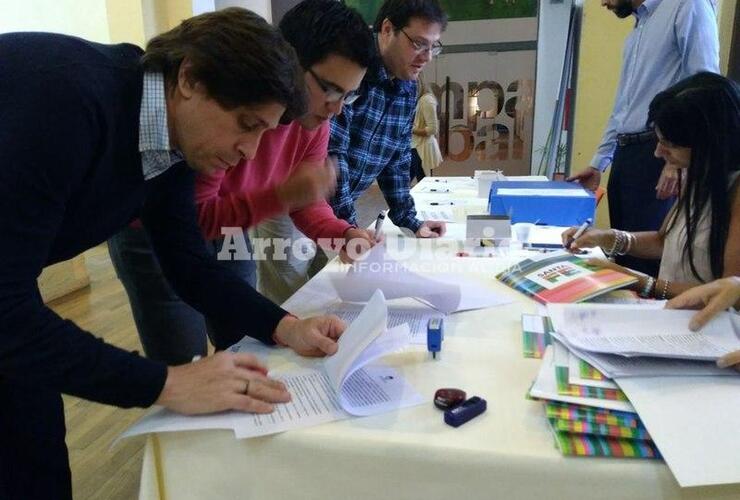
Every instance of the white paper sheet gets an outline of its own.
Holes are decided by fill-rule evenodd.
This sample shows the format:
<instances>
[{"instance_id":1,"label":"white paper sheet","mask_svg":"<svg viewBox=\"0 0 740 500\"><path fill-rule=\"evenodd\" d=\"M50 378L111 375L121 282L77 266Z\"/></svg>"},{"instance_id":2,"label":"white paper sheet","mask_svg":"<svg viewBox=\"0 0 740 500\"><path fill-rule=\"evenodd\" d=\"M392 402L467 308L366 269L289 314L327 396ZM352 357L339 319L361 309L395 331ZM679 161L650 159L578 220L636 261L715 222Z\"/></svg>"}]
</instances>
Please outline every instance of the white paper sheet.
<instances>
[{"instance_id":1,"label":"white paper sheet","mask_svg":"<svg viewBox=\"0 0 740 500\"><path fill-rule=\"evenodd\" d=\"M302 287L282 304L283 308L298 317L303 318L320 313L332 304L340 301L332 284L331 277L331 273L326 272L322 272L310 280Z\"/></svg>"},{"instance_id":2,"label":"white paper sheet","mask_svg":"<svg viewBox=\"0 0 740 500\"><path fill-rule=\"evenodd\" d=\"M363 310L339 339L338 353L319 362L315 369L304 369L270 375L286 384L292 398L289 403L275 405L273 413L260 415L232 412L197 417L180 415L164 409L158 410L144 417L122 434L121 438L145 433L205 429L233 429L237 438L252 437L306 427L355 415L362 416L391 411L395 409L423 403L424 399L394 369L373 362L385 355L401 350L409 345L411 337L407 323L386 331L387 309L382 292L377 291ZM232 352L250 351L255 347L250 339L244 339L231 348Z\"/></svg>"},{"instance_id":3,"label":"white paper sheet","mask_svg":"<svg viewBox=\"0 0 740 500\"><path fill-rule=\"evenodd\" d=\"M411 336L411 342L414 344L422 344L426 345L427 339L427 324L430 319L434 317L440 317L440 312L420 304L418 307L402 307L392 306L388 307L388 328L390 329L403 324L407 324L409 328ZM363 308L362 304L354 304L343 303L332 306L325 313L335 315L347 323L354 322Z\"/></svg>"},{"instance_id":4,"label":"white paper sheet","mask_svg":"<svg viewBox=\"0 0 740 500\"><path fill-rule=\"evenodd\" d=\"M681 487L740 483L740 467L738 463L738 451L740 447L740 377L668 377L664 378L639 378L617 379L617 382L638 411L640 417Z\"/></svg>"},{"instance_id":5,"label":"white paper sheet","mask_svg":"<svg viewBox=\"0 0 740 500\"><path fill-rule=\"evenodd\" d=\"M591 364L609 378L648 377L693 376L740 376L738 372L732 369L720 369L713 361L698 361L678 359L647 357L627 357L611 354L592 353L575 349L571 347L570 351L573 356L578 357ZM557 338L557 332L553 335Z\"/></svg>"},{"instance_id":6,"label":"white paper sheet","mask_svg":"<svg viewBox=\"0 0 740 500\"><path fill-rule=\"evenodd\" d=\"M417 212L417 219L424 221L430 220L437 221L442 221L446 222L455 223L456 221L452 210L443 208L433 209L419 209Z\"/></svg>"},{"instance_id":7,"label":"white paper sheet","mask_svg":"<svg viewBox=\"0 0 740 500\"><path fill-rule=\"evenodd\" d=\"M292 397L289 403L275 405L275 410L269 414L243 414L233 418L233 429L237 438L247 438L317 425L332 421L348 418L349 414L342 410L335 391L332 387L328 377L324 371L318 370L302 370L277 377L285 383Z\"/></svg>"},{"instance_id":8,"label":"white paper sheet","mask_svg":"<svg viewBox=\"0 0 740 500\"><path fill-rule=\"evenodd\" d=\"M557 391L553 350L552 346L548 346L544 354L540 370L535 381L530 390L530 395L536 398L571 403L600 408L630 412L635 412L634 408L629 402L621 401L582 397L560 395Z\"/></svg>"},{"instance_id":9,"label":"white paper sheet","mask_svg":"<svg viewBox=\"0 0 740 500\"><path fill-rule=\"evenodd\" d=\"M210 429L233 429L234 423L233 417L237 412L224 412L215 414L186 416L161 407L153 407L151 411L122 433L116 440L116 443L122 439L138 435L153 433L183 431Z\"/></svg>"},{"instance_id":10,"label":"white paper sheet","mask_svg":"<svg viewBox=\"0 0 740 500\"><path fill-rule=\"evenodd\" d=\"M728 313L720 314L698 332L691 332L687 326L694 312L686 311L645 308L637 306L600 304L548 304L548 314L558 335L570 346L581 350L630 356L648 356L702 360L715 360L729 352L740 349L740 340L735 333Z\"/></svg>"},{"instance_id":11,"label":"white paper sheet","mask_svg":"<svg viewBox=\"0 0 740 500\"><path fill-rule=\"evenodd\" d=\"M338 350L336 354L325 359L323 365L326 372L334 388L338 391L343 380L350 370L356 358L379 336L387 329L387 308L385 304L385 298L382 292L378 290L372 296L355 321L351 323L338 340Z\"/></svg>"},{"instance_id":12,"label":"white paper sheet","mask_svg":"<svg viewBox=\"0 0 740 500\"><path fill-rule=\"evenodd\" d=\"M490 307L511 302L511 298L499 294L456 275L435 274L433 279L414 273L387 255L384 246L378 244L368 254L366 259L353 266L346 275L334 276L334 286L339 297L346 302L366 302L376 290L382 290L387 299L411 297L419 299L446 314L461 311Z\"/></svg>"}]
</instances>

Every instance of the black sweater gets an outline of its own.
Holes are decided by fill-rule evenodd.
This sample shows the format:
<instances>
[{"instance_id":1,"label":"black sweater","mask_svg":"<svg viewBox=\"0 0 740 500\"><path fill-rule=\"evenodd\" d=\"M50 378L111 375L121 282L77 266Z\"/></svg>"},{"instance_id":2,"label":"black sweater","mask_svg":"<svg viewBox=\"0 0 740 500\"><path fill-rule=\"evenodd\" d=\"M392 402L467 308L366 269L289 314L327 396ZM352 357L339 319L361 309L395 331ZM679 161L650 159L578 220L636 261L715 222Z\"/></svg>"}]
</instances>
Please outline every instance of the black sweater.
<instances>
[{"instance_id":1,"label":"black sweater","mask_svg":"<svg viewBox=\"0 0 740 500\"><path fill-rule=\"evenodd\" d=\"M274 328L286 313L220 265L209 255L197 223L194 202L194 172L183 162L149 181L144 181L138 144L143 75L139 62L142 50L132 45L102 45L67 36L39 33L0 34L0 380L23 384L32 390L34 385L108 404L126 407L151 405L161 392L166 376L166 366L108 344L58 316L41 302L36 280L44 266L67 259L107 239L136 218L141 217L167 279L182 299L209 317L217 318L233 334L215 341L221 350L247 334L270 344Z\"/></svg>"}]
</instances>

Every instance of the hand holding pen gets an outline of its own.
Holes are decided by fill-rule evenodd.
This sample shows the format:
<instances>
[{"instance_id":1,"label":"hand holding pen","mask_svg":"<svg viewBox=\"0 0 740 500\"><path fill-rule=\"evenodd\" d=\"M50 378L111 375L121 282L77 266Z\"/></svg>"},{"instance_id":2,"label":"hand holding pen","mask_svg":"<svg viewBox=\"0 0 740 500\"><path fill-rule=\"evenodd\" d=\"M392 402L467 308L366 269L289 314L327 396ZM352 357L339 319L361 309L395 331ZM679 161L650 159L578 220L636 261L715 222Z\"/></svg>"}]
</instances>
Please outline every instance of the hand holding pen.
<instances>
[{"instance_id":1,"label":"hand holding pen","mask_svg":"<svg viewBox=\"0 0 740 500\"><path fill-rule=\"evenodd\" d=\"M376 219L374 227L374 237L376 242L381 242L383 234L382 231L382 226L384 222L386 216L384 211L381 211Z\"/></svg>"},{"instance_id":2,"label":"hand holding pen","mask_svg":"<svg viewBox=\"0 0 740 500\"><path fill-rule=\"evenodd\" d=\"M590 218L585 220L582 225L576 229L577 228L571 228L567 230L563 233L563 247L569 250L573 250L573 244L587 231L589 227L592 223L592 219Z\"/></svg>"}]
</instances>

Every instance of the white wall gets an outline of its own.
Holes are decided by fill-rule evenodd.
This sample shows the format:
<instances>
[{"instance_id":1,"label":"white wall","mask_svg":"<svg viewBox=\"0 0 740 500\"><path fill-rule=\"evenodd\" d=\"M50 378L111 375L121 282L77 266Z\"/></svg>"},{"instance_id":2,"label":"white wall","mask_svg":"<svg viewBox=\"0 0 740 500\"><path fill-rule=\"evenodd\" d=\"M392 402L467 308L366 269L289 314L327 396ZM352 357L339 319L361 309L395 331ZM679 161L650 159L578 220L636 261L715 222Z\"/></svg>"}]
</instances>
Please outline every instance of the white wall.
<instances>
[{"instance_id":1,"label":"white wall","mask_svg":"<svg viewBox=\"0 0 740 500\"><path fill-rule=\"evenodd\" d=\"M542 0L540 4L536 80L533 141L532 156L532 173L538 167L542 154L541 149L545 146L552 122L564 61L572 0L566 0L561 3L552 3L548 0Z\"/></svg>"},{"instance_id":2,"label":"white wall","mask_svg":"<svg viewBox=\"0 0 740 500\"><path fill-rule=\"evenodd\" d=\"M272 22L271 5L270 0L193 0L193 11L194 15L209 11L222 9L234 6L248 9L258 14L264 18L269 22Z\"/></svg>"},{"instance_id":3,"label":"white wall","mask_svg":"<svg viewBox=\"0 0 740 500\"><path fill-rule=\"evenodd\" d=\"M47 31L73 35L103 43L110 43L110 37L106 3L102 0L0 0L0 32L25 31Z\"/></svg>"}]
</instances>

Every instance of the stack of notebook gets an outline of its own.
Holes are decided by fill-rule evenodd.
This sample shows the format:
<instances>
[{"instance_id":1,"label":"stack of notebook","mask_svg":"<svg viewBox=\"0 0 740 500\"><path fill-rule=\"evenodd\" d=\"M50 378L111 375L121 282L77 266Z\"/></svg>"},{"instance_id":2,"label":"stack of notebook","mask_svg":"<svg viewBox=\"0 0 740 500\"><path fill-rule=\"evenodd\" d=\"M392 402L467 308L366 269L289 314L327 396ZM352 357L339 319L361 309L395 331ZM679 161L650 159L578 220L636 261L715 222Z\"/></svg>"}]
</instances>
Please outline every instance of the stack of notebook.
<instances>
[{"instance_id":1,"label":"stack of notebook","mask_svg":"<svg viewBox=\"0 0 740 500\"><path fill-rule=\"evenodd\" d=\"M529 397L545 402L545 413L553 433L556 445L563 455L576 456L598 456L636 458L660 458L660 454L638 416L624 394L615 383L587 362L575 356L562 344L551 337L552 325L546 316L524 315L522 319L525 357L543 358L540 372L530 391Z\"/></svg>"}]
</instances>

